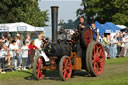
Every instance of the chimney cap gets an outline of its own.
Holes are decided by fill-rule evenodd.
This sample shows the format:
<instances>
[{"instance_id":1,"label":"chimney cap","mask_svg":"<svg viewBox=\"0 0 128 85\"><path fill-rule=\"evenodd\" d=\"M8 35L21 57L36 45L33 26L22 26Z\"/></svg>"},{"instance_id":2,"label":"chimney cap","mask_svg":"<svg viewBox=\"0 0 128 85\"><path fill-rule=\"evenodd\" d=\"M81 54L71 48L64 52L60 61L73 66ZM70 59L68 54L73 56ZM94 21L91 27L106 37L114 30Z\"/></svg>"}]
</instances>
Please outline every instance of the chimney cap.
<instances>
[{"instance_id":1,"label":"chimney cap","mask_svg":"<svg viewBox=\"0 0 128 85\"><path fill-rule=\"evenodd\" d=\"M51 8L60 8L57 6L51 6Z\"/></svg>"}]
</instances>

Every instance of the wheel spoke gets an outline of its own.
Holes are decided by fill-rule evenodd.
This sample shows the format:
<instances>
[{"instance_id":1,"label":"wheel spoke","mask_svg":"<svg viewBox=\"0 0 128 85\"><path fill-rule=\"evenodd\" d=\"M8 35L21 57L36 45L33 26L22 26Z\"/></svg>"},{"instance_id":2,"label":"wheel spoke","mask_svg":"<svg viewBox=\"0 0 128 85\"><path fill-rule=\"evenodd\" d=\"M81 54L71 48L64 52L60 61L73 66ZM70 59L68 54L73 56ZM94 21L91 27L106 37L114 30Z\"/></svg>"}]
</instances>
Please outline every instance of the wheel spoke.
<instances>
[{"instance_id":1,"label":"wheel spoke","mask_svg":"<svg viewBox=\"0 0 128 85\"><path fill-rule=\"evenodd\" d=\"M64 68L67 68L67 59L64 59Z\"/></svg>"},{"instance_id":2,"label":"wheel spoke","mask_svg":"<svg viewBox=\"0 0 128 85\"><path fill-rule=\"evenodd\" d=\"M40 66L39 62L39 58L37 61L37 66L39 67Z\"/></svg>"},{"instance_id":3,"label":"wheel spoke","mask_svg":"<svg viewBox=\"0 0 128 85\"><path fill-rule=\"evenodd\" d=\"M40 73L40 69L38 69L37 72L37 78L39 78Z\"/></svg>"},{"instance_id":4,"label":"wheel spoke","mask_svg":"<svg viewBox=\"0 0 128 85\"><path fill-rule=\"evenodd\" d=\"M96 61L93 66L94 70L95 73L96 71Z\"/></svg>"},{"instance_id":5,"label":"wheel spoke","mask_svg":"<svg viewBox=\"0 0 128 85\"><path fill-rule=\"evenodd\" d=\"M64 74L64 78L68 77L65 75L67 75L67 71L65 71Z\"/></svg>"},{"instance_id":6,"label":"wheel spoke","mask_svg":"<svg viewBox=\"0 0 128 85\"><path fill-rule=\"evenodd\" d=\"M93 63L96 61L93 59L92 62Z\"/></svg>"},{"instance_id":7,"label":"wheel spoke","mask_svg":"<svg viewBox=\"0 0 128 85\"><path fill-rule=\"evenodd\" d=\"M102 57L104 56L102 47L99 52L99 56Z\"/></svg>"},{"instance_id":8,"label":"wheel spoke","mask_svg":"<svg viewBox=\"0 0 128 85\"><path fill-rule=\"evenodd\" d=\"M39 62L39 66L41 66L42 60L40 57Z\"/></svg>"},{"instance_id":9,"label":"wheel spoke","mask_svg":"<svg viewBox=\"0 0 128 85\"><path fill-rule=\"evenodd\" d=\"M66 70L67 69L63 69L63 74Z\"/></svg>"},{"instance_id":10,"label":"wheel spoke","mask_svg":"<svg viewBox=\"0 0 128 85\"><path fill-rule=\"evenodd\" d=\"M103 63L104 62L104 58L102 58L98 60L100 61L98 62Z\"/></svg>"},{"instance_id":11,"label":"wheel spoke","mask_svg":"<svg viewBox=\"0 0 128 85\"><path fill-rule=\"evenodd\" d=\"M99 72L99 66L97 62L96 67L96 73Z\"/></svg>"}]
</instances>

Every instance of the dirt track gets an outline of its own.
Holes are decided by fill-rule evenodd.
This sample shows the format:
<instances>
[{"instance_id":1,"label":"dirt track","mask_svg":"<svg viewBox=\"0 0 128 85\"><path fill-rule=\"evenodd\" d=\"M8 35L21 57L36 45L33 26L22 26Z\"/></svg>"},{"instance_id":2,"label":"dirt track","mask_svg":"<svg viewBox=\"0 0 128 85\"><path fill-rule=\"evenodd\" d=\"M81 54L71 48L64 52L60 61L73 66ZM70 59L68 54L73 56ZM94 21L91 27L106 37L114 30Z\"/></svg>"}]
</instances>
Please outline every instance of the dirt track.
<instances>
[{"instance_id":1,"label":"dirt track","mask_svg":"<svg viewBox=\"0 0 128 85\"><path fill-rule=\"evenodd\" d=\"M23 78L18 78L14 80L13 78L8 80L0 80L0 85L62 85L69 84L69 85L76 82L76 83L81 82L88 82L96 80L100 80L112 78L110 77L115 76L119 77L117 76L124 73L128 73L128 64L109 64L105 66L105 70L103 74L97 77L88 77L86 72L75 72L75 75L69 80L65 82L60 80L58 76L58 73L56 72L48 72L44 80L39 80L41 81L34 80L32 76L30 76Z\"/></svg>"}]
</instances>

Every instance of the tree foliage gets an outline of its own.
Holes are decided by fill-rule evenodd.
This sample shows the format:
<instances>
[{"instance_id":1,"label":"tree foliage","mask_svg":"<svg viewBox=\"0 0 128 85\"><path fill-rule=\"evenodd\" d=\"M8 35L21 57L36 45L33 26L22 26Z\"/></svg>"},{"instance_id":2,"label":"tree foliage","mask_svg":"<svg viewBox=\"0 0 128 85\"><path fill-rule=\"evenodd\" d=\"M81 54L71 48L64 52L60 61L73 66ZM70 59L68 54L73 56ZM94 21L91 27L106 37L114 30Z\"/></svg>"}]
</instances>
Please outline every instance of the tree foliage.
<instances>
[{"instance_id":1,"label":"tree foliage","mask_svg":"<svg viewBox=\"0 0 128 85\"><path fill-rule=\"evenodd\" d=\"M0 0L0 23L8 23L19 22L23 22L36 26L44 26L47 24L44 22L48 21L48 17L47 14L48 16L47 10L45 11L41 11L39 7L38 6L38 0Z\"/></svg>"},{"instance_id":2,"label":"tree foliage","mask_svg":"<svg viewBox=\"0 0 128 85\"><path fill-rule=\"evenodd\" d=\"M63 26L64 26L65 29L73 29L75 26L73 20L69 19L67 23L65 22L58 25Z\"/></svg>"},{"instance_id":3,"label":"tree foliage","mask_svg":"<svg viewBox=\"0 0 128 85\"><path fill-rule=\"evenodd\" d=\"M123 24L127 26L128 26L128 0L83 0L83 3L82 1L81 6L84 6L84 9L78 9L77 11L77 15L80 15L85 14L86 17L89 23L90 22L93 20L97 20L101 22L102 23L108 22L112 22L116 24Z\"/></svg>"}]
</instances>

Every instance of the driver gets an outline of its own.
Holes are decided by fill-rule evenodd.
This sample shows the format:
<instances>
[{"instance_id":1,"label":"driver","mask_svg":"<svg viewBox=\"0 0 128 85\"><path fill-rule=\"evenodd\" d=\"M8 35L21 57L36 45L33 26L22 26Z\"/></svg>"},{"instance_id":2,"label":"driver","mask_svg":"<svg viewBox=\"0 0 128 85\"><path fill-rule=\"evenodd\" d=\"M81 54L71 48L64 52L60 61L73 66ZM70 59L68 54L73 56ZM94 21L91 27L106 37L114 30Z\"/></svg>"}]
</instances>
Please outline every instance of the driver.
<instances>
[{"instance_id":1,"label":"driver","mask_svg":"<svg viewBox=\"0 0 128 85\"><path fill-rule=\"evenodd\" d=\"M86 28L84 17L85 16L81 16L80 18L80 22L77 27L78 32L80 33L82 31L84 31L82 30Z\"/></svg>"}]
</instances>

